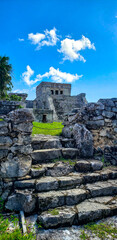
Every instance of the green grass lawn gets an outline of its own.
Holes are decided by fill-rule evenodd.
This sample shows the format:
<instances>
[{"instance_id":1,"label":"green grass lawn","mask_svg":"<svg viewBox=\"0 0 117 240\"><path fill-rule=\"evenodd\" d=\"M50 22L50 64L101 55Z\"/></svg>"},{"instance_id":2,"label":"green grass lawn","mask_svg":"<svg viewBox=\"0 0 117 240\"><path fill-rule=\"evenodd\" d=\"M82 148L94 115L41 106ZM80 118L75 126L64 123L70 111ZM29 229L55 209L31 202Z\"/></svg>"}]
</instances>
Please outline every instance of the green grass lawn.
<instances>
[{"instance_id":1,"label":"green grass lawn","mask_svg":"<svg viewBox=\"0 0 117 240\"><path fill-rule=\"evenodd\" d=\"M64 127L61 122L45 123L33 122L33 126L32 135L37 134L51 135L53 136L60 135L62 132L62 128Z\"/></svg>"}]
</instances>

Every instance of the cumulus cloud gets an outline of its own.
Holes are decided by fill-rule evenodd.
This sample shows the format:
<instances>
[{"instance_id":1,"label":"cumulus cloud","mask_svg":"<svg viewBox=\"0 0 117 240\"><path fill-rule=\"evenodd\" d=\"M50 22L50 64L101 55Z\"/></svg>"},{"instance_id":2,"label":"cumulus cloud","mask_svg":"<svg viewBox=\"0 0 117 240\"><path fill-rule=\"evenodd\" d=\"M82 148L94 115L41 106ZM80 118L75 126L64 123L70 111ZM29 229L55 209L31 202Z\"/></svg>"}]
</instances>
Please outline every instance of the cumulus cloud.
<instances>
[{"instance_id":1,"label":"cumulus cloud","mask_svg":"<svg viewBox=\"0 0 117 240\"><path fill-rule=\"evenodd\" d=\"M77 40L66 38L65 39L61 41L61 48L57 51L63 54L63 61L68 60L70 60L72 62L75 60L79 60L85 62L86 62L85 58L78 52L85 49L86 49L86 48L95 50L95 48L94 43L91 43L91 41L89 39L82 35L82 38L79 40Z\"/></svg>"},{"instance_id":2,"label":"cumulus cloud","mask_svg":"<svg viewBox=\"0 0 117 240\"><path fill-rule=\"evenodd\" d=\"M27 71L22 74L23 79L29 86L34 84L39 81L43 80L45 78L51 78L51 80L55 81L53 82L62 83L71 83L77 80L83 76L84 75L72 74L60 71L58 67L58 69L53 68L55 67L50 67L48 72L45 73L41 75L41 74L36 75L36 78L34 80L30 80L31 76L35 73L34 72L30 67L28 64L27 68Z\"/></svg>"},{"instance_id":3,"label":"cumulus cloud","mask_svg":"<svg viewBox=\"0 0 117 240\"><path fill-rule=\"evenodd\" d=\"M19 38L17 39L21 42L25 40L23 38Z\"/></svg>"},{"instance_id":4,"label":"cumulus cloud","mask_svg":"<svg viewBox=\"0 0 117 240\"><path fill-rule=\"evenodd\" d=\"M29 89L24 89L20 90L22 89L17 89L12 92L17 93L28 93L29 91Z\"/></svg>"},{"instance_id":5,"label":"cumulus cloud","mask_svg":"<svg viewBox=\"0 0 117 240\"><path fill-rule=\"evenodd\" d=\"M32 33L28 34L28 39L31 40L31 43L38 46L37 47L36 49L39 50L41 47L46 45L47 46L52 46L56 45L56 44L58 40L58 38L56 32L57 31L56 28L51 29L50 31L46 29L44 32L45 33L38 33L34 34Z\"/></svg>"},{"instance_id":6,"label":"cumulus cloud","mask_svg":"<svg viewBox=\"0 0 117 240\"><path fill-rule=\"evenodd\" d=\"M25 83L30 86L31 85L32 85L38 81L39 80L30 80L31 76L35 73L34 72L28 64L26 68L28 70L26 71L22 74L22 77Z\"/></svg>"}]
</instances>

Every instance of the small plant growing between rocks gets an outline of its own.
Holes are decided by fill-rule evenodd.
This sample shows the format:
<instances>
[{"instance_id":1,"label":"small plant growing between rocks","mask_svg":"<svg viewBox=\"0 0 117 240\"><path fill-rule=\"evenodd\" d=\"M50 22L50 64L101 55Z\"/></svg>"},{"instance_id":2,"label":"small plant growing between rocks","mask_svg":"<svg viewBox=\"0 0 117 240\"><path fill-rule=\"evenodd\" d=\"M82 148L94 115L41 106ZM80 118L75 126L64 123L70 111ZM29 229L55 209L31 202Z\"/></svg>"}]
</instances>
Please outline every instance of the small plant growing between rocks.
<instances>
[{"instance_id":1,"label":"small plant growing between rocks","mask_svg":"<svg viewBox=\"0 0 117 240\"><path fill-rule=\"evenodd\" d=\"M56 209L54 209L50 210L52 209L48 210L48 212L49 214L54 215L58 215L59 213L58 209L54 208Z\"/></svg>"},{"instance_id":2,"label":"small plant growing between rocks","mask_svg":"<svg viewBox=\"0 0 117 240\"><path fill-rule=\"evenodd\" d=\"M84 225L84 231L83 229L80 236L80 240L81 239L85 240L92 239L92 237L99 237L97 238L102 240L109 239L117 239L117 230L113 225L105 223L97 223L99 224L93 223L88 223L90 224Z\"/></svg>"}]
</instances>

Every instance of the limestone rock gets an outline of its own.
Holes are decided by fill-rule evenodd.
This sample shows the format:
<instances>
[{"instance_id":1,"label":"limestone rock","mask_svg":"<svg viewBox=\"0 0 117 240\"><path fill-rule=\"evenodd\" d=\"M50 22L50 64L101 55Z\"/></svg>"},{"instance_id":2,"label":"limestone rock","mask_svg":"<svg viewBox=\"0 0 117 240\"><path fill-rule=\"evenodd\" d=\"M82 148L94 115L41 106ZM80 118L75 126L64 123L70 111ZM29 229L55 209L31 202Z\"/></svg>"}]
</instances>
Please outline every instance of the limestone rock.
<instances>
[{"instance_id":1,"label":"limestone rock","mask_svg":"<svg viewBox=\"0 0 117 240\"><path fill-rule=\"evenodd\" d=\"M15 194L12 194L12 195L8 197L8 200L5 205L5 208L12 211L19 211L23 210L25 213L29 213L33 212L36 206L36 199L33 195L31 191L28 190L20 191L17 190Z\"/></svg>"},{"instance_id":2,"label":"limestone rock","mask_svg":"<svg viewBox=\"0 0 117 240\"><path fill-rule=\"evenodd\" d=\"M25 108L21 109L18 109L9 113L8 116L11 120L13 123L17 124L26 122L26 123L34 121L34 118L31 113L29 109L23 109Z\"/></svg>"},{"instance_id":3,"label":"limestone rock","mask_svg":"<svg viewBox=\"0 0 117 240\"><path fill-rule=\"evenodd\" d=\"M42 223L42 226L47 229L48 228L52 228L56 227L65 226L67 225L70 226L72 225L76 215L75 209L74 208L66 207L60 207L62 208L58 208L52 211L54 211L58 213L53 215L52 212L51 214L52 210L51 211L47 212L43 212L42 214L38 216L38 221Z\"/></svg>"},{"instance_id":4,"label":"limestone rock","mask_svg":"<svg viewBox=\"0 0 117 240\"><path fill-rule=\"evenodd\" d=\"M35 168L37 167L33 168L32 167L30 173L32 177L40 177L44 175L46 170L46 169L42 167L43 168L39 167Z\"/></svg>"},{"instance_id":5,"label":"limestone rock","mask_svg":"<svg viewBox=\"0 0 117 240\"><path fill-rule=\"evenodd\" d=\"M14 159L3 161L5 162L1 162L0 176L3 178L7 178L22 177L26 175L30 170L32 161L32 157L31 159L30 155L25 156L23 155L17 155L17 157L12 158Z\"/></svg>"},{"instance_id":6,"label":"limestone rock","mask_svg":"<svg viewBox=\"0 0 117 240\"><path fill-rule=\"evenodd\" d=\"M93 221L97 219L100 219L109 215L111 211L109 207L104 205L104 204L95 203L93 202L86 201L77 205L78 215L78 220L79 224L81 223L85 223Z\"/></svg>"},{"instance_id":7,"label":"limestone rock","mask_svg":"<svg viewBox=\"0 0 117 240\"><path fill-rule=\"evenodd\" d=\"M74 170L74 167L70 165L68 164L70 163L63 163L57 162L59 163L56 163L53 167L46 170L46 174L47 176L51 176L55 177L67 175L68 174Z\"/></svg>"},{"instance_id":8,"label":"limestone rock","mask_svg":"<svg viewBox=\"0 0 117 240\"><path fill-rule=\"evenodd\" d=\"M81 161L77 161L77 163L75 165L75 170L79 172L87 172L91 170L91 165L88 161L84 160L79 160Z\"/></svg>"},{"instance_id":9,"label":"limestone rock","mask_svg":"<svg viewBox=\"0 0 117 240\"><path fill-rule=\"evenodd\" d=\"M4 137L6 136L0 136L0 146L4 146L8 147L12 145L12 139L8 136Z\"/></svg>"}]
</instances>

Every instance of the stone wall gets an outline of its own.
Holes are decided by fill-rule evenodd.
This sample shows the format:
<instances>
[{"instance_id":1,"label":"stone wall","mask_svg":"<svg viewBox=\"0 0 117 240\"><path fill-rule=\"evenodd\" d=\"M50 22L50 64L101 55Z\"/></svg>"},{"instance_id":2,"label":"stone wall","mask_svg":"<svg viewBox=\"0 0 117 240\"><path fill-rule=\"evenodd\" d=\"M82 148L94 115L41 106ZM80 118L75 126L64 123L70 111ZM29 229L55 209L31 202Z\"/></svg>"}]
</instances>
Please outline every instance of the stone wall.
<instances>
[{"instance_id":1,"label":"stone wall","mask_svg":"<svg viewBox=\"0 0 117 240\"><path fill-rule=\"evenodd\" d=\"M32 161L31 153L32 153L31 141L32 125L33 117L29 110L27 109L19 109L9 113L8 115L4 117L3 121L0 121L0 177L1 179L10 178L16 178L25 176L30 170Z\"/></svg>"},{"instance_id":2,"label":"stone wall","mask_svg":"<svg viewBox=\"0 0 117 240\"><path fill-rule=\"evenodd\" d=\"M96 103L89 103L81 109L80 109L78 113L73 116L68 117L68 121L65 122L65 125L71 126L75 124L75 123L84 124L87 129L91 132L93 136L93 140L94 148L95 148L94 153L98 156L102 156L103 154L106 160L111 162L113 165L117 165L117 98L113 98L111 99L101 99Z\"/></svg>"},{"instance_id":3,"label":"stone wall","mask_svg":"<svg viewBox=\"0 0 117 240\"><path fill-rule=\"evenodd\" d=\"M22 103L21 102L13 101L8 101L4 100L6 101L2 100L0 102L0 115L5 115L9 113L9 112L14 110L18 108Z\"/></svg>"}]
</instances>

